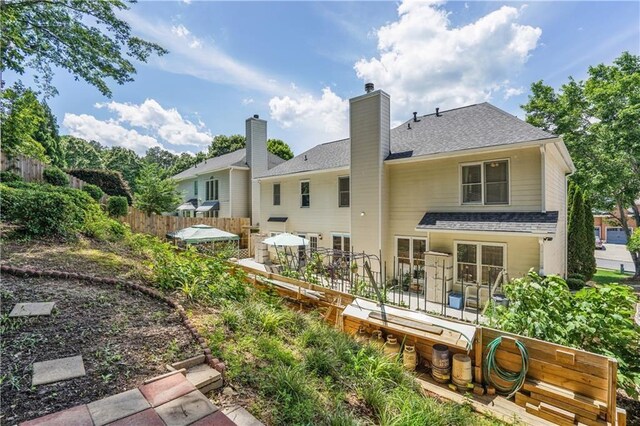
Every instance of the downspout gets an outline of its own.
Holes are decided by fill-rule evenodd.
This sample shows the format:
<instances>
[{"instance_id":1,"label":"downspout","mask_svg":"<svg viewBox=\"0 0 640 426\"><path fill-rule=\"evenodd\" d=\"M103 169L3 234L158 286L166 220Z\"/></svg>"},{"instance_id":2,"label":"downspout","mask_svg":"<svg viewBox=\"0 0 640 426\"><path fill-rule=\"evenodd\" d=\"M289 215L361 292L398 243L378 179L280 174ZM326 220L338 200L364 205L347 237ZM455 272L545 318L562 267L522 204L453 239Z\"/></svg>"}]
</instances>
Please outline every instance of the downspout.
<instances>
[{"instance_id":1,"label":"downspout","mask_svg":"<svg viewBox=\"0 0 640 426\"><path fill-rule=\"evenodd\" d=\"M547 192L546 183L546 145L540 145L541 161L541 189L542 187L541 194L541 211L546 214L546 196Z\"/></svg>"},{"instance_id":2,"label":"downspout","mask_svg":"<svg viewBox=\"0 0 640 426\"><path fill-rule=\"evenodd\" d=\"M232 166L229 170L229 188L228 186L229 194L229 218L234 217L233 210L233 181L232 176L234 170Z\"/></svg>"}]
</instances>

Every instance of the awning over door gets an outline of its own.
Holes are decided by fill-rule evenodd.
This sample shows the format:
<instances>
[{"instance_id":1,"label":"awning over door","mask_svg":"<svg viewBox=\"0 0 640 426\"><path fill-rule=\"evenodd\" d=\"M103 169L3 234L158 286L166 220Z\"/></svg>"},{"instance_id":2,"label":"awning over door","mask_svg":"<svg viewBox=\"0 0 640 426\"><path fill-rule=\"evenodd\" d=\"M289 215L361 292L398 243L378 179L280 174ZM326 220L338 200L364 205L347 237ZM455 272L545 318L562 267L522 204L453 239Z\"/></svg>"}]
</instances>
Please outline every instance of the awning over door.
<instances>
[{"instance_id":1,"label":"awning over door","mask_svg":"<svg viewBox=\"0 0 640 426\"><path fill-rule=\"evenodd\" d=\"M267 221L270 222L278 222L282 223L287 222L288 218L289 217L269 217Z\"/></svg>"},{"instance_id":2,"label":"awning over door","mask_svg":"<svg viewBox=\"0 0 640 426\"><path fill-rule=\"evenodd\" d=\"M219 205L220 207L219 201L208 201L206 202L205 202L200 206L196 209L196 212L207 212L213 210L219 210Z\"/></svg>"}]
</instances>

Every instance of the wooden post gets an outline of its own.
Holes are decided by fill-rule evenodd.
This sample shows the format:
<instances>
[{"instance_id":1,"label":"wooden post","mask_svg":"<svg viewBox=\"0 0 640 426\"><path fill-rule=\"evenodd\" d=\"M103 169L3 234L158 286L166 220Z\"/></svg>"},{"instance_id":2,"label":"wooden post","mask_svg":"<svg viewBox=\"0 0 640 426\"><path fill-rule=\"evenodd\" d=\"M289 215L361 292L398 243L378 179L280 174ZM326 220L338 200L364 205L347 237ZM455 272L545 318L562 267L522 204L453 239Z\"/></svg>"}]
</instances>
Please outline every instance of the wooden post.
<instances>
[{"instance_id":1,"label":"wooden post","mask_svg":"<svg viewBox=\"0 0 640 426\"><path fill-rule=\"evenodd\" d=\"M475 356L475 382L479 383L483 383L483 375L482 371L483 363L483 332L482 334L483 326L478 326L476 330L475 345L474 344Z\"/></svg>"},{"instance_id":2,"label":"wooden post","mask_svg":"<svg viewBox=\"0 0 640 426\"><path fill-rule=\"evenodd\" d=\"M607 421L611 423L615 425L617 413L616 407L617 387L617 359L610 358L608 362L609 382L608 396L607 407Z\"/></svg>"}]
</instances>

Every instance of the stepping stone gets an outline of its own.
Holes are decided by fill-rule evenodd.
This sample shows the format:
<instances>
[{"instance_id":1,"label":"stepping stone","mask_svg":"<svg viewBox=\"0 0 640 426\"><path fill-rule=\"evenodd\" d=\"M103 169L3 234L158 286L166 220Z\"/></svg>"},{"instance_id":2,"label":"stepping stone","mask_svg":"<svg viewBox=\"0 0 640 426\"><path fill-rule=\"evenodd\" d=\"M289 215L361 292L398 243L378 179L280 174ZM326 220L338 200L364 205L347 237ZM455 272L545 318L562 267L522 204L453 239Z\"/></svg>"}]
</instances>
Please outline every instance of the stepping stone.
<instances>
[{"instance_id":1,"label":"stepping stone","mask_svg":"<svg viewBox=\"0 0 640 426\"><path fill-rule=\"evenodd\" d=\"M93 422L86 405L81 405L66 410L51 414L21 423L20 426L92 426Z\"/></svg>"},{"instance_id":2,"label":"stepping stone","mask_svg":"<svg viewBox=\"0 0 640 426\"><path fill-rule=\"evenodd\" d=\"M218 411L218 408L200 392L196 390L188 394L168 402L154 409L167 425L178 426L185 426L203 418L208 415Z\"/></svg>"},{"instance_id":3,"label":"stepping stone","mask_svg":"<svg viewBox=\"0 0 640 426\"><path fill-rule=\"evenodd\" d=\"M96 426L100 426L118 420L122 419L150 408L150 405L138 389L135 389L118 394L90 403L87 405L92 418Z\"/></svg>"},{"instance_id":4,"label":"stepping stone","mask_svg":"<svg viewBox=\"0 0 640 426\"><path fill-rule=\"evenodd\" d=\"M150 408L135 414L121 419L109 424L108 426L138 426L142 425L147 426L165 426L165 424L155 411L154 409Z\"/></svg>"},{"instance_id":5,"label":"stepping stone","mask_svg":"<svg viewBox=\"0 0 640 426\"><path fill-rule=\"evenodd\" d=\"M82 356L75 356L71 357L63 358L47 361L33 363L33 369L32 386L33 386L57 382L86 375L85 371Z\"/></svg>"},{"instance_id":6,"label":"stepping stone","mask_svg":"<svg viewBox=\"0 0 640 426\"><path fill-rule=\"evenodd\" d=\"M151 405L153 407L157 407L170 401L192 392L196 390L195 386L191 383L180 373L176 373L158 380L146 384L139 387L140 391Z\"/></svg>"},{"instance_id":7,"label":"stepping stone","mask_svg":"<svg viewBox=\"0 0 640 426\"><path fill-rule=\"evenodd\" d=\"M238 426L237 424L224 414L220 411L216 411L215 413L210 414L203 418L191 424L190 426Z\"/></svg>"},{"instance_id":8,"label":"stepping stone","mask_svg":"<svg viewBox=\"0 0 640 426\"><path fill-rule=\"evenodd\" d=\"M221 373L206 364L201 364L196 366L192 367L187 370L186 379L204 393L222 387L223 383Z\"/></svg>"},{"instance_id":9,"label":"stepping stone","mask_svg":"<svg viewBox=\"0 0 640 426\"><path fill-rule=\"evenodd\" d=\"M233 423L239 426L264 426L263 423L258 420L245 409L242 406L234 406L228 407L222 411Z\"/></svg>"},{"instance_id":10,"label":"stepping stone","mask_svg":"<svg viewBox=\"0 0 640 426\"><path fill-rule=\"evenodd\" d=\"M55 304L55 302L38 302L36 303L17 303L9 314L9 317L38 316L46 316L50 315Z\"/></svg>"}]
</instances>

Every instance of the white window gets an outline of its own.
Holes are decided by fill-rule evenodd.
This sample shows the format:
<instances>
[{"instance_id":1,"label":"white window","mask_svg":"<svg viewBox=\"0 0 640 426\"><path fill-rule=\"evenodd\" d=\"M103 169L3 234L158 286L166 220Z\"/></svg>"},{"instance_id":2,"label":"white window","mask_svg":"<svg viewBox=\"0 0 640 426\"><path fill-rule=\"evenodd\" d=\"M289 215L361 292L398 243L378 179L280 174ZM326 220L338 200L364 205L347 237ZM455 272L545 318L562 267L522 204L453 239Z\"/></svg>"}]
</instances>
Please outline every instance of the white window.
<instances>
[{"instance_id":1,"label":"white window","mask_svg":"<svg viewBox=\"0 0 640 426\"><path fill-rule=\"evenodd\" d=\"M492 285L495 281L500 273L506 266L506 244L498 243L455 242L456 279L458 282L471 283L480 283L484 285Z\"/></svg>"},{"instance_id":2,"label":"white window","mask_svg":"<svg viewBox=\"0 0 640 426\"><path fill-rule=\"evenodd\" d=\"M273 186L273 205L275 206L279 206L280 204L280 192L281 188L280 183L274 183Z\"/></svg>"},{"instance_id":3,"label":"white window","mask_svg":"<svg viewBox=\"0 0 640 426\"><path fill-rule=\"evenodd\" d=\"M305 208L310 206L310 182L308 181L301 181L300 184L300 190L301 200L300 205Z\"/></svg>"},{"instance_id":4,"label":"white window","mask_svg":"<svg viewBox=\"0 0 640 426\"><path fill-rule=\"evenodd\" d=\"M403 277L407 276L415 280L419 280L424 278L425 255L427 250L427 240L424 238L402 237L396 237L396 244L397 274Z\"/></svg>"},{"instance_id":5,"label":"white window","mask_svg":"<svg viewBox=\"0 0 640 426\"><path fill-rule=\"evenodd\" d=\"M509 204L509 160L496 160L470 164L463 164L461 167L461 196L462 204L475 204L492 205Z\"/></svg>"},{"instance_id":6,"label":"white window","mask_svg":"<svg viewBox=\"0 0 640 426\"><path fill-rule=\"evenodd\" d=\"M338 207L350 207L350 176L338 177Z\"/></svg>"},{"instance_id":7,"label":"white window","mask_svg":"<svg viewBox=\"0 0 640 426\"><path fill-rule=\"evenodd\" d=\"M332 247L334 251L334 261L342 257L344 257L346 261L351 257L346 253L349 253L351 249L350 236L349 234L332 234Z\"/></svg>"},{"instance_id":8,"label":"white window","mask_svg":"<svg viewBox=\"0 0 640 426\"><path fill-rule=\"evenodd\" d=\"M198 182L196 179L193 183L193 186L194 198L197 198L198 196Z\"/></svg>"},{"instance_id":9,"label":"white window","mask_svg":"<svg viewBox=\"0 0 640 426\"><path fill-rule=\"evenodd\" d=\"M317 251L318 247L318 235L313 234L315 235L310 235L308 236L309 244L309 248L311 252L313 252Z\"/></svg>"},{"instance_id":10,"label":"white window","mask_svg":"<svg viewBox=\"0 0 640 426\"><path fill-rule=\"evenodd\" d=\"M214 201L219 200L219 183L218 179L213 179L213 178L206 181L206 200L209 201Z\"/></svg>"}]
</instances>

